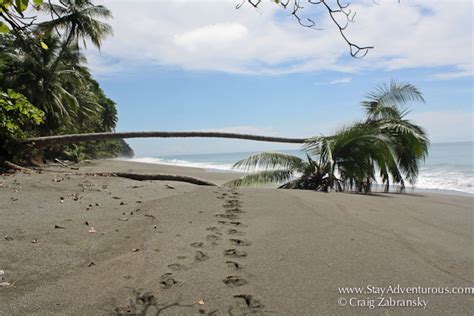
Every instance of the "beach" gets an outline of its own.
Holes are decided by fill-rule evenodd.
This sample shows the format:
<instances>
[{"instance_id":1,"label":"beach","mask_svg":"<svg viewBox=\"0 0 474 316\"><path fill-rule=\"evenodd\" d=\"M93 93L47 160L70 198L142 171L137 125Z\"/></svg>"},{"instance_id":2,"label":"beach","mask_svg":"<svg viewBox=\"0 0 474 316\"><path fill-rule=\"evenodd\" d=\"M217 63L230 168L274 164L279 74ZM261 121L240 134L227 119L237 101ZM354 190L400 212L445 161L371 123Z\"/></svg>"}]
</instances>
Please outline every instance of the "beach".
<instances>
[{"instance_id":1,"label":"beach","mask_svg":"<svg viewBox=\"0 0 474 316\"><path fill-rule=\"evenodd\" d=\"M359 314L410 315L469 315L474 308L474 295L447 293L472 291L474 284L474 213L472 197L429 193L391 194L373 194L327 193L267 188L227 188L220 185L239 175L235 173L209 172L203 169L109 160L81 162L75 170L59 165L46 166L41 173L5 175L0 177L0 283L0 315L83 315L138 314L145 308L161 315L268 315L347 315ZM203 186L171 181L138 181L124 178L86 175L95 172L120 172L181 174L206 180L218 186ZM356 287L364 288L362 293L343 293Z\"/></svg>"}]
</instances>

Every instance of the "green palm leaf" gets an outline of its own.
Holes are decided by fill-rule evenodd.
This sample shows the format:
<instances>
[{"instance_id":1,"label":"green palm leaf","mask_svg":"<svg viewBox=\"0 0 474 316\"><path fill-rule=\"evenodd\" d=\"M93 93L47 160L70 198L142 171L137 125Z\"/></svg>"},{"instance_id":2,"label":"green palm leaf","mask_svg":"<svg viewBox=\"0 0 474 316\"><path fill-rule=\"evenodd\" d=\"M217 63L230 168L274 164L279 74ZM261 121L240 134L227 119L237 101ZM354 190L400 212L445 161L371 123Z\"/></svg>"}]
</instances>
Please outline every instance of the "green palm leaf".
<instances>
[{"instance_id":1,"label":"green palm leaf","mask_svg":"<svg viewBox=\"0 0 474 316\"><path fill-rule=\"evenodd\" d=\"M408 83L397 83L393 81L388 85L386 84L381 85L372 92L367 95L367 99L361 103L362 107L365 109L368 120L376 120L386 118L400 118L404 116L408 113L403 107L411 102L425 102L422 94L417 87Z\"/></svg>"},{"instance_id":2,"label":"green palm leaf","mask_svg":"<svg viewBox=\"0 0 474 316\"><path fill-rule=\"evenodd\" d=\"M293 171L289 170L266 170L268 171L263 171L243 176L243 177L233 180L224 184L224 186L232 187L247 186L255 186L267 183L280 183L285 182L290 180L293 175Z\"/></svg>"},{"instance_id":3,"label":"green palm leaf","mask_svg":"<svg viewBox=\"0 0 474 316\"><path fill-rule=\"evenodd\" d=\"M302 160L301 158L284 153L272 152L265 152L261 153L255 154L234 164L233 168L237 168L241 169L245 171L253 171L261 169L265 170L272 169L281 169L294 171L301 170L305 167L307 163Z\"/></svg>"}]
</instances>

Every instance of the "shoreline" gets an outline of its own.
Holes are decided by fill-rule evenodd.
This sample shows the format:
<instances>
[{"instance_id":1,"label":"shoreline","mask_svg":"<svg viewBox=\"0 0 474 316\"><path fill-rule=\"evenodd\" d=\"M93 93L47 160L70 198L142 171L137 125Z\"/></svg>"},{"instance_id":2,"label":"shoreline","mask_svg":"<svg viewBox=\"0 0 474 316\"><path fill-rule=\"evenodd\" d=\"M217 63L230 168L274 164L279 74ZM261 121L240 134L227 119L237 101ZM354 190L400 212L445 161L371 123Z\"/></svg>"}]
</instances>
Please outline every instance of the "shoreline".
<instances>
[{"instance_id":1,"label":"shoreline","mask_svg":"<svg viewBox=\"0 0 474 316\"><path fill-rule=\"evenodd\" d=\"M346 194L264 188L239 188L207 187L172 181L138 181L114 177L80 176L61 166L52 165L40 174L15 174L0 177L0 206L1 230L0 282L9 286L0 286L0 311L9 315L38 314L83 314L108 315L122 311L139 311L145 300L156 309L169 306L164 315L193 315L214 312L218 315L253 313L257 315L366 314L370 312L418 315L468 314L474 306L473 294L454 295L424 294L420 297L428 302L426 308L406 307L390 307L338 306L338 298L351 298L338 292L340 287L378 286L471 288L474 281L474 252L470 251L474 242L472 197L436 194ZM78 172L122 172L182 174L221 184L231 179L235 174L208 172L201 169L108 160L80 162ZM397 294L392 297L397 300L417 299L414 295ZM364 294L360 299L376 299L378 295ZM140 299L135 305L129 303L139 295Z\"/></svg>"},{"instance_id":2,"label":"shoreline","mask_svg":"<svg viewBox=\"0 0 474 316\"><path fill-rule=\"evenodd\" d=\"M164 163L140 161L138 160L143 158L116 158L110 160L114 160L127 162L148 164L155 165L166 166L170 166L178 168L191 168L200 170L204 172L219 173L224 173L236 175L243 174L243 172L238 170L234 170L220 169L209 167L210 168L189 165L176 163ZM474 193L470 193L465 191L460 190L438 189L422 188L414 187L416 188L408 187L407 186L405 194L430 193L434 194L449 195L461 196L470 197L474 197ZM384 192L378 191L373 192L376 193L382 193ZM146 157L142 159L147 159ZM156 159L161 159L160 157Z\"/></svg>"}]
</instances>

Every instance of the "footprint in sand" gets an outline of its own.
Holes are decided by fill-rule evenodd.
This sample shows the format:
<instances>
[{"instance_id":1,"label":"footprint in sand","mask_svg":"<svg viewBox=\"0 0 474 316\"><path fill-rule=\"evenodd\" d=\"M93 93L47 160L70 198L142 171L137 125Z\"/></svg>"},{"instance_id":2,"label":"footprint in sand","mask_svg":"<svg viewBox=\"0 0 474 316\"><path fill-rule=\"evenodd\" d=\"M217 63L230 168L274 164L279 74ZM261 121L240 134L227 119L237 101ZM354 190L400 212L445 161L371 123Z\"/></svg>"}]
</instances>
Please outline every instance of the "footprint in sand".
<instances>
[{"instance_id":1,"label":"footprint in sand","mask_svg":"<svg viewBox=\"0 0 474 316\"><path fill-rule=\"evenodd\" d=\"M234 261L226 261L226 263L228 267L233 269L235 270L239 270L243 268L243 266L241 264Z\"/></svg>"},{"instance_id":2,"label":"footprint in sand","mask_svg":"<svg viewBox=\"0 0 474 316\"><path fill-rule=\"evenodd\" d=\"M159 283L161 288L164 289L168 289L179 284L182 283L175 279L172 273L165 273L160 277L160 281Z\"/></svg>"},{"instance_id":3,"label":"footprint in sand","mask_svg":"<svg viewBox=\"0 0 474 316\"><path fill-rule=\"evenodd\" d=\"M225 202L228 202L226 203L230 205L235 204L241 204L242 202L240 200L236 199L229 199Z\"/></svg>"},{"instance_id":4,"label":"footprint in sand","mask_svg":"<svg viewBox=\"0 0 474 316\"><path fill-rule=\"evenodd\" d=\"M217 222L222 225L227 225L239 227L246 227L248 226L238 221L225 221L221 220Z\"/></svg>"},{"instance_id":5,"label":"footprint in sand","mask_svg":"<svg viewBox=\"0 0 474 316\"><path fill-rule=\"evenodd\" d=\"M245 213L241 208L233 206L227 206L229 207L224 206L225 209L226 207L226 213L241 213L239 214Z\"/></svg>"},{"instance_id":6,"label":"footprint in sand","mask_svg":"<svg viewBox=\"0 0 474 316\"><path fill-rule=\"evenodd\" d=\"M240 227L246 227L248 226L238 221L232 221L228 223L231 224L229 225Z\"/></svg>"},{"instance_id":7,"label":"footprint in sand","mask_svg":"<svg viewBox=\"0 0 474 316\"><path fill-rule=\"evenodd\" d=\"M206 230L215 232L219 231L219 228L218 227L210 226L212 227L207 227Z\"/></svg>"},{"instance_id":8,"label":"footprint in sand","mask_svg":"<svg viewBox=\"0 0 474 316\"><path fill-rule=\"evenodd\" d=\"M194 257L196 261L204 261L209 259L209 256L203 252L202 251L198 251L196 252Z\"/></svg>"},{"instance_id":9,"label":"footprint in sand","mask_svg":"<svg viewBox=\"0 0 474 316\"><path fill-rule=\"evenodd\" d=\"M223 205L229 205L240 206L242 205L242 201L235 199L228 199L227 201L226 199L226 204Z\"/></svg>"},{"instance_id":10,"label":"footprint in sand","mask_svg":"<svg viewBox=\"0 0 474 316\"><path fill-rule=\"evenodd\" d=\"M203 242L194 242L189 245L195 248L201 248L205 245L204 244Z\"/></svg>"},{"instance_id":11,"label":"footprint in sand","mask_svg":"<svg viewBox=\"0 0 474 316\"><path fill-rule=\"evenodd\" d=\"M171 270L178 271L187 270L190 268L186 266L178 263L176 263L168 265L168 269L169 267Z\"/></svg>"},{"instance_id":12,"label":"footprint in sand","mask_svg":"<svg viewBox=\"0 0 474 316\"><path fill-rule=\"evenodd\" d=\"M231 220L239 219L240 217L237 215L232 213L228 213L224 214L220 213L222 214L216 214L215 216L219 218L223 218Z\"/></svg>"},{"instance_id":13,"label":"footprint in sand","mask_svg":"<svg viewBox=\"0 0 474 316\"><path fill-rule=\"evenodd\" d=\"M226 249L228 250L224 250L224 256L238 258L242 258L247 256L247 253L245 251L234 249Z\"/></svg>"},{"instance_id":14,"label":"footprint in sand","mask_svg":"<svg viewBox=\"0 0 474 316\"><path fill-rule=\"evenodd\" d=\"M259 300L255 298L251 295L241 294L237 295L234 295L234 299L236 300L238 306L242 308L259 309L263 307L260 300Z\"/></svg>"},{"instance_id":15,"label":"footprint in sand","mask_svg":"<svg viewBox=\"0 0 474 316\"><path fill-rule=\"evenodd\" d=\"M217 240L218 242L221 238L219 236L213 235L207 235L206 238L209 242L217 243Z\"/></svg>"},{"instance_id":16,"label":"footprint in sand","mask_svg":"<svg viewBox=\"0 0 474 316\"><path fill-rule=\"evenodd\" d=\"M235 239L229 239L229 240L233 245L238 246L249 246L253 244L251 242L247 240Z\"/></svg>"},{"instance_id":17,"label":"footprint in sand","mask_svg":"<svg viewBox=\"0 0 474 316\"><path fill-rule=\"evenodd\" d=\"M231 287L236 287L245 285L249 282L247 280L239 276L227 276L223 281L225 284Z\"/></svg>"},{"instance_id":18,"label":"footprint in sand","mask_svg":"<svg viewBox=\"0 0 474 316\"><path fill-rule=\"evenodd\" d=\"M234 229L228 229L227 232L227 234L232 235L236 235L240 236L245 235L245 233L241 231Z\"/></svg>"}]
</instances>

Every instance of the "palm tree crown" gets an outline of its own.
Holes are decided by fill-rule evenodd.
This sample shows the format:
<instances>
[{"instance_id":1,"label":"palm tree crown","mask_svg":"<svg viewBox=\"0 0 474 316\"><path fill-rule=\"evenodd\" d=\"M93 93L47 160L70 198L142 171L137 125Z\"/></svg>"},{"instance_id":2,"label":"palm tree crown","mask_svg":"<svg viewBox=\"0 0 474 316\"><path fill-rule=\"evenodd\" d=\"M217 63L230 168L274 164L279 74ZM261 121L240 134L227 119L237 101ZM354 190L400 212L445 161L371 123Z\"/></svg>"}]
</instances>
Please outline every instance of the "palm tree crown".
<instances>
[{"instance_id":1,"label":"palm tree crown","mask_svg":"<svg viewBox=\"0 0 474 316\"><path fill-rule=\"evenodd\" d=\"M86 47L86 40L90 40L97 48L100 48L103 40L107 36L112 34L112 28L107 24L97 19L104 19L111 18L112 14L108 9L101 5L95 5L89 0L62 0L60 5L48 3L44 3L41 8L57 18L50 21L44 22L40 24L40 30L48 32L61 29L66 31L67 45L73 40L82 40Z\"/></svg>"}]
</instances>

